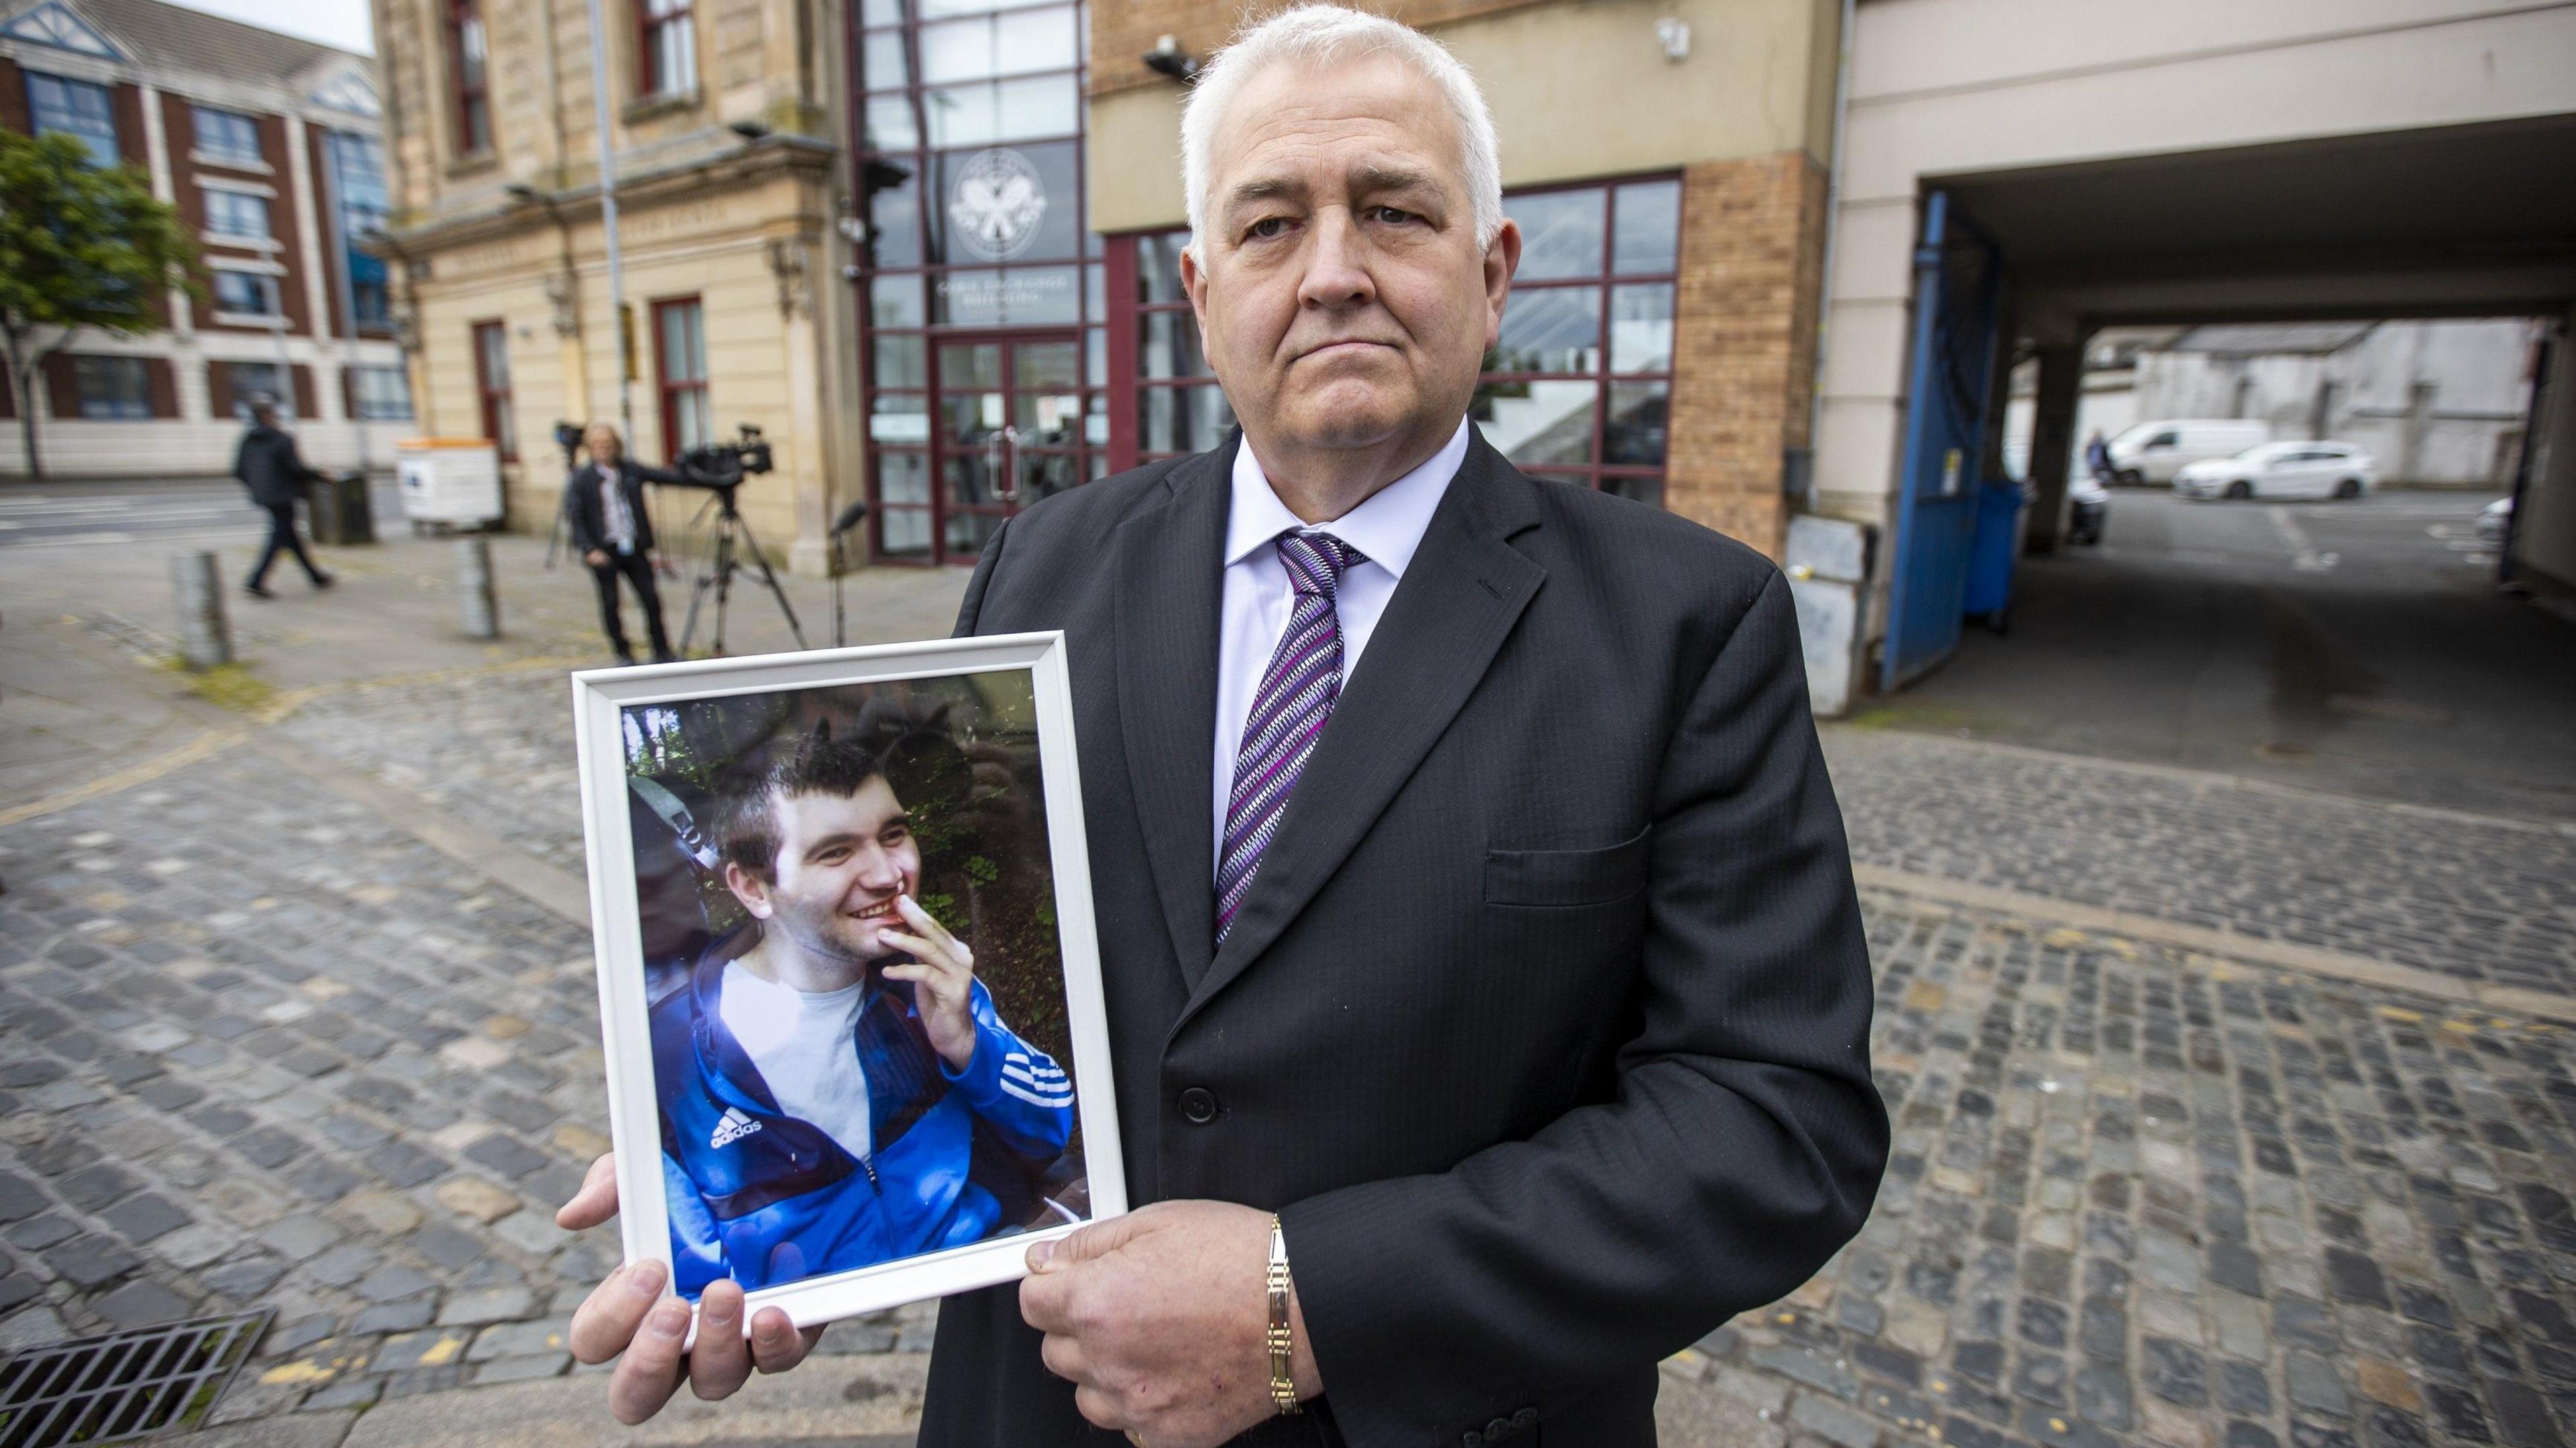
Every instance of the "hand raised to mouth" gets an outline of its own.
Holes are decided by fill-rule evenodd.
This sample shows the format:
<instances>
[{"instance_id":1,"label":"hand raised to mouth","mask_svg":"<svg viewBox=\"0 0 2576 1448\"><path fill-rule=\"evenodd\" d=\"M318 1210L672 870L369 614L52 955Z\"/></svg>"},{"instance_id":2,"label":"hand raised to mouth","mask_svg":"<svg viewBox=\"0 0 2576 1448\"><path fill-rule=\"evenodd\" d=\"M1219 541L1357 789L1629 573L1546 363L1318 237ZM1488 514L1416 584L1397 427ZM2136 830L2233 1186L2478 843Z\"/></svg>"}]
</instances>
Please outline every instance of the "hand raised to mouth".
<instances>
[{"instance_id":1,"label":"hand raised to mouth","mask_svg":"<svg viewBox=\"0 0 2576 1448\"><path fill-rule=\"evenodd\" d=\"M976 1034L972 1016L973 954L907 893L896 897L894 907L915 934L881 926L881 938L915 955L916 962L886 966L883 973L887 979L910 982L916 986L916 1005L932 1045L952 1071L965 1072L972 1058Z\"/></svg>"}]
</instances>

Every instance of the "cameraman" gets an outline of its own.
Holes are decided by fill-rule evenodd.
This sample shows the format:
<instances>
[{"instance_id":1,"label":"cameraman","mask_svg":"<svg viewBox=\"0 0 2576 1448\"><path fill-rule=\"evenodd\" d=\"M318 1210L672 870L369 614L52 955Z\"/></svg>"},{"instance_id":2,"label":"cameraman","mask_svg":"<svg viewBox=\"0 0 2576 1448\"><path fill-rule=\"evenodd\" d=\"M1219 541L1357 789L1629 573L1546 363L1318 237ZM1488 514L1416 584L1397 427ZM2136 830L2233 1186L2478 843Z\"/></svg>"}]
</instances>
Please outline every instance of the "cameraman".
<instances>
[{"instance_id":1,"label":"cameraman","mask_svg":"<svg viewBox=\"0 0 2576 1448\"><path fill-rule=\"evenodd\" d=\"M677 485L683 481L677 474L625 459L620 434L606 422L593 422L583 435L591 461L573 470L566 485L564 512L569 520L573 544L593 572L605 632L621 664L637 662L622 627L617 579L622 573L636 593L647 622L654 663L671 662L675 657L667 638L655 578L655 540L643 496L642 483Z\"/></svg>"}]
</instances>

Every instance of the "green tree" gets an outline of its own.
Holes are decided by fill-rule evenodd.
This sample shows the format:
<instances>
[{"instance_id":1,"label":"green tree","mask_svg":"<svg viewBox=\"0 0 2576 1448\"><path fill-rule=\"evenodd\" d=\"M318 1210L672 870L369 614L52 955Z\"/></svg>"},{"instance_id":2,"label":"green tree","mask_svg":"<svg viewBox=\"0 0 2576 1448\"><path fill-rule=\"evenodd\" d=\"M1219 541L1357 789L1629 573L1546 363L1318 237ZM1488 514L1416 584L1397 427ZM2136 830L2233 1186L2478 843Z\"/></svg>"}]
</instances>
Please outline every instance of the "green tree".
<instances>
[{"instance_id":1,"label":"green tree","mask_svg":"<svg viewBox=\"0 0 2576 1448\"><path fill-rule=\"evenodd\" d=\"M133 167L98 168L82 143L67 135L27 136L0 130L0 340L22 428L29 475L42 477L33 389L38 370L86 327L129 337L167 326L158 304L171 285L202 296L197 245L171 207L153 197L147 178ZM56 333L48 346L37 342L47 332Z\"/></svg>"}]
</instances>

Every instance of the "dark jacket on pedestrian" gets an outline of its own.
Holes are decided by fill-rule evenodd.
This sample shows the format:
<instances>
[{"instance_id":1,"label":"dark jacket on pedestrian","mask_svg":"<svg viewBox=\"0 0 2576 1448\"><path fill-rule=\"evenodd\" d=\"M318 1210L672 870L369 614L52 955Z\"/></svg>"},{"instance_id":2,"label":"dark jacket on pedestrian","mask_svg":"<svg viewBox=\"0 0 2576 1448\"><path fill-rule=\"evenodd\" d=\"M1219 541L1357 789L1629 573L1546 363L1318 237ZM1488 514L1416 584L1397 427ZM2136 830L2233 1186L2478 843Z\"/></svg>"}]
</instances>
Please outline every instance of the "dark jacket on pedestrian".
<instances>
[{"instance_id":1,"label":"dark jacket on pedestrian","mask_svg":"<svg viewBox=\"0 0 2576 1448\"><path fill-rule=\"evenodd\" d=\"M601 495L601 474L597 463L586 463L572 470L566 485L564 512L570 524L573 547L577 553L615 552ZM633 553L641 554L655 548L655 539L643 497L642 484L679 485L684 481L675 471L647 466L629 457L618 463L619 486L634 524Z\"/></svg>"},{"instance_id":2,"label":"dark jacket on pedestrian","mask_svg":"<svg viewBox=\"0 0 2576 1448\"><path fill-rule=\"evenodd\" d=\"M272 425L254 425L241 439L233 475L245 484L255 502L264 508L297 502L309 483L324 480L324 475L302 463L292 436Z\"/></svg>"},{"instance_id":3,"label":"dark jacket on pedestrian","mask_svg":"<svg viewBox=\"0 0 2576 1448\"><path fill-rule=\"evenodd\" d=\"M1045 499L992 535L962 604L959 635L1065 631L1121 1147L1132 1202L1209 1197L1277 1211L1325 1395L1305 1417L1272 1419L1247 1436L1253 1448L1651 1447L1659 1360L1804 1282L1861 1228L1887 1158L1890 1123L1869 1069L1872 974L1842 823L1811 720L1794 606L1785 580L1761 555L1674 515L1582 486L1528 478L1477 435L1329 719L1224 940L1215 939L1209 738L1216 711L1224 554L1237 434L1216 451L1161 463ZM943 1300L919 1438L922 1448L1067 1448L1098 1443L1005 1286Z\"/></svg>"}]
</instances>

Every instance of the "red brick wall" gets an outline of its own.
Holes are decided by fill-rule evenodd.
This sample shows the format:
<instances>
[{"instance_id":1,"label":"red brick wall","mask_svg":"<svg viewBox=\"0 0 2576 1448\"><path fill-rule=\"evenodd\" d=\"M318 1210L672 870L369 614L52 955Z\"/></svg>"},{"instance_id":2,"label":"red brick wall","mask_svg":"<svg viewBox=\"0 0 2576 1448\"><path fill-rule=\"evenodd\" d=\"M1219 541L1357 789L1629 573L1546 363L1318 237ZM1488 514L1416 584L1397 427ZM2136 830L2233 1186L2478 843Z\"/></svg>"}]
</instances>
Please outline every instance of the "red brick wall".
<instances>
[{"instance_id":1,"label":"red brick wall","mask_svg":"<svg viewBox=\"0 0 2576 1448\"><path fill-rule=\"evenodd\" d=\"M29 102L21 69L12 58L0 57L0 126L24 135L31 133L32 125Z\"/></svg>"},{"instance_id":2,"label":"red brick wall","mask_svg":"<svg viewBox=\"0 0 2576 1448\"><path fill-rule=\"evenodd\" d=\"M338 269L345 264L344 259L332 255L332 224L328 214L331 192L327 177L328 154L325 144L327 131L321 126L307 126L305 135L308 151L308 173L313 179L316 223L319 229L320 253L324 259L323 289L329 329L334 337L349 337L353 334L339 279Z\"/></svg>"},{"instance_id":3,"label":"red brick wall","mask_svg":"<svg viewBox=\"0 0 2576 1448\"><path fill-rule=\"evenodd\" d=\"M1695 165L1686 169L1667 506L1778 558L1788 510L1781 489L1784 450L1807 445L1825 210L1825 174L1802 152Z\"/></svg>"},{"instance_id":4,"label":"red brick wall","mask_svg":"<svg viewBox=\"0 0 2576 1448\"><path fill-rule=\"evenodd\" d=\"M1183 51L1202 60L1221 46L1248 20L1284 8L1284 0L1095 0L1091 7L1092 37L1089 85L1093 96L1173 82L1143 65L1140 57L1154 48L1160 35L1172 33ZM1350 0L1361 7L1419 27L1525 7L1545 0Z\"/></svg>"},{"instance_id":5,"label":"red brick wall","mask_svg":"<svg viewBox=\"0 0 2576 1448\"><path fill-rule=\"evenodd\" d=\"M59 420L79 417L77 384L71 353L57 352L46 359L41 368L48 395L48 405L52 417Z\"/></svg>"},{"instance_id":6,"label":"red brick wall","mask_svg":"<svg viewBox=\"0 0 2576 1448\"><path fill-rule=\"evenodd\" d=\"M155 418L172 419L180 416L172 364L168 358L155 357L146 360L147 376L152 413Z\"/></svg>"},{"instance_id":7,"label":"red brick wall","mask_svg":"<svg viewBox=\"0 0 2576 1448\"><path fill-rule=\"evenodd\" d=\"M111 107L121 163L148 174L149 162L148 142L144 125L140 87L121 83L110 87Z\"/></svg>"}]
</instances>

